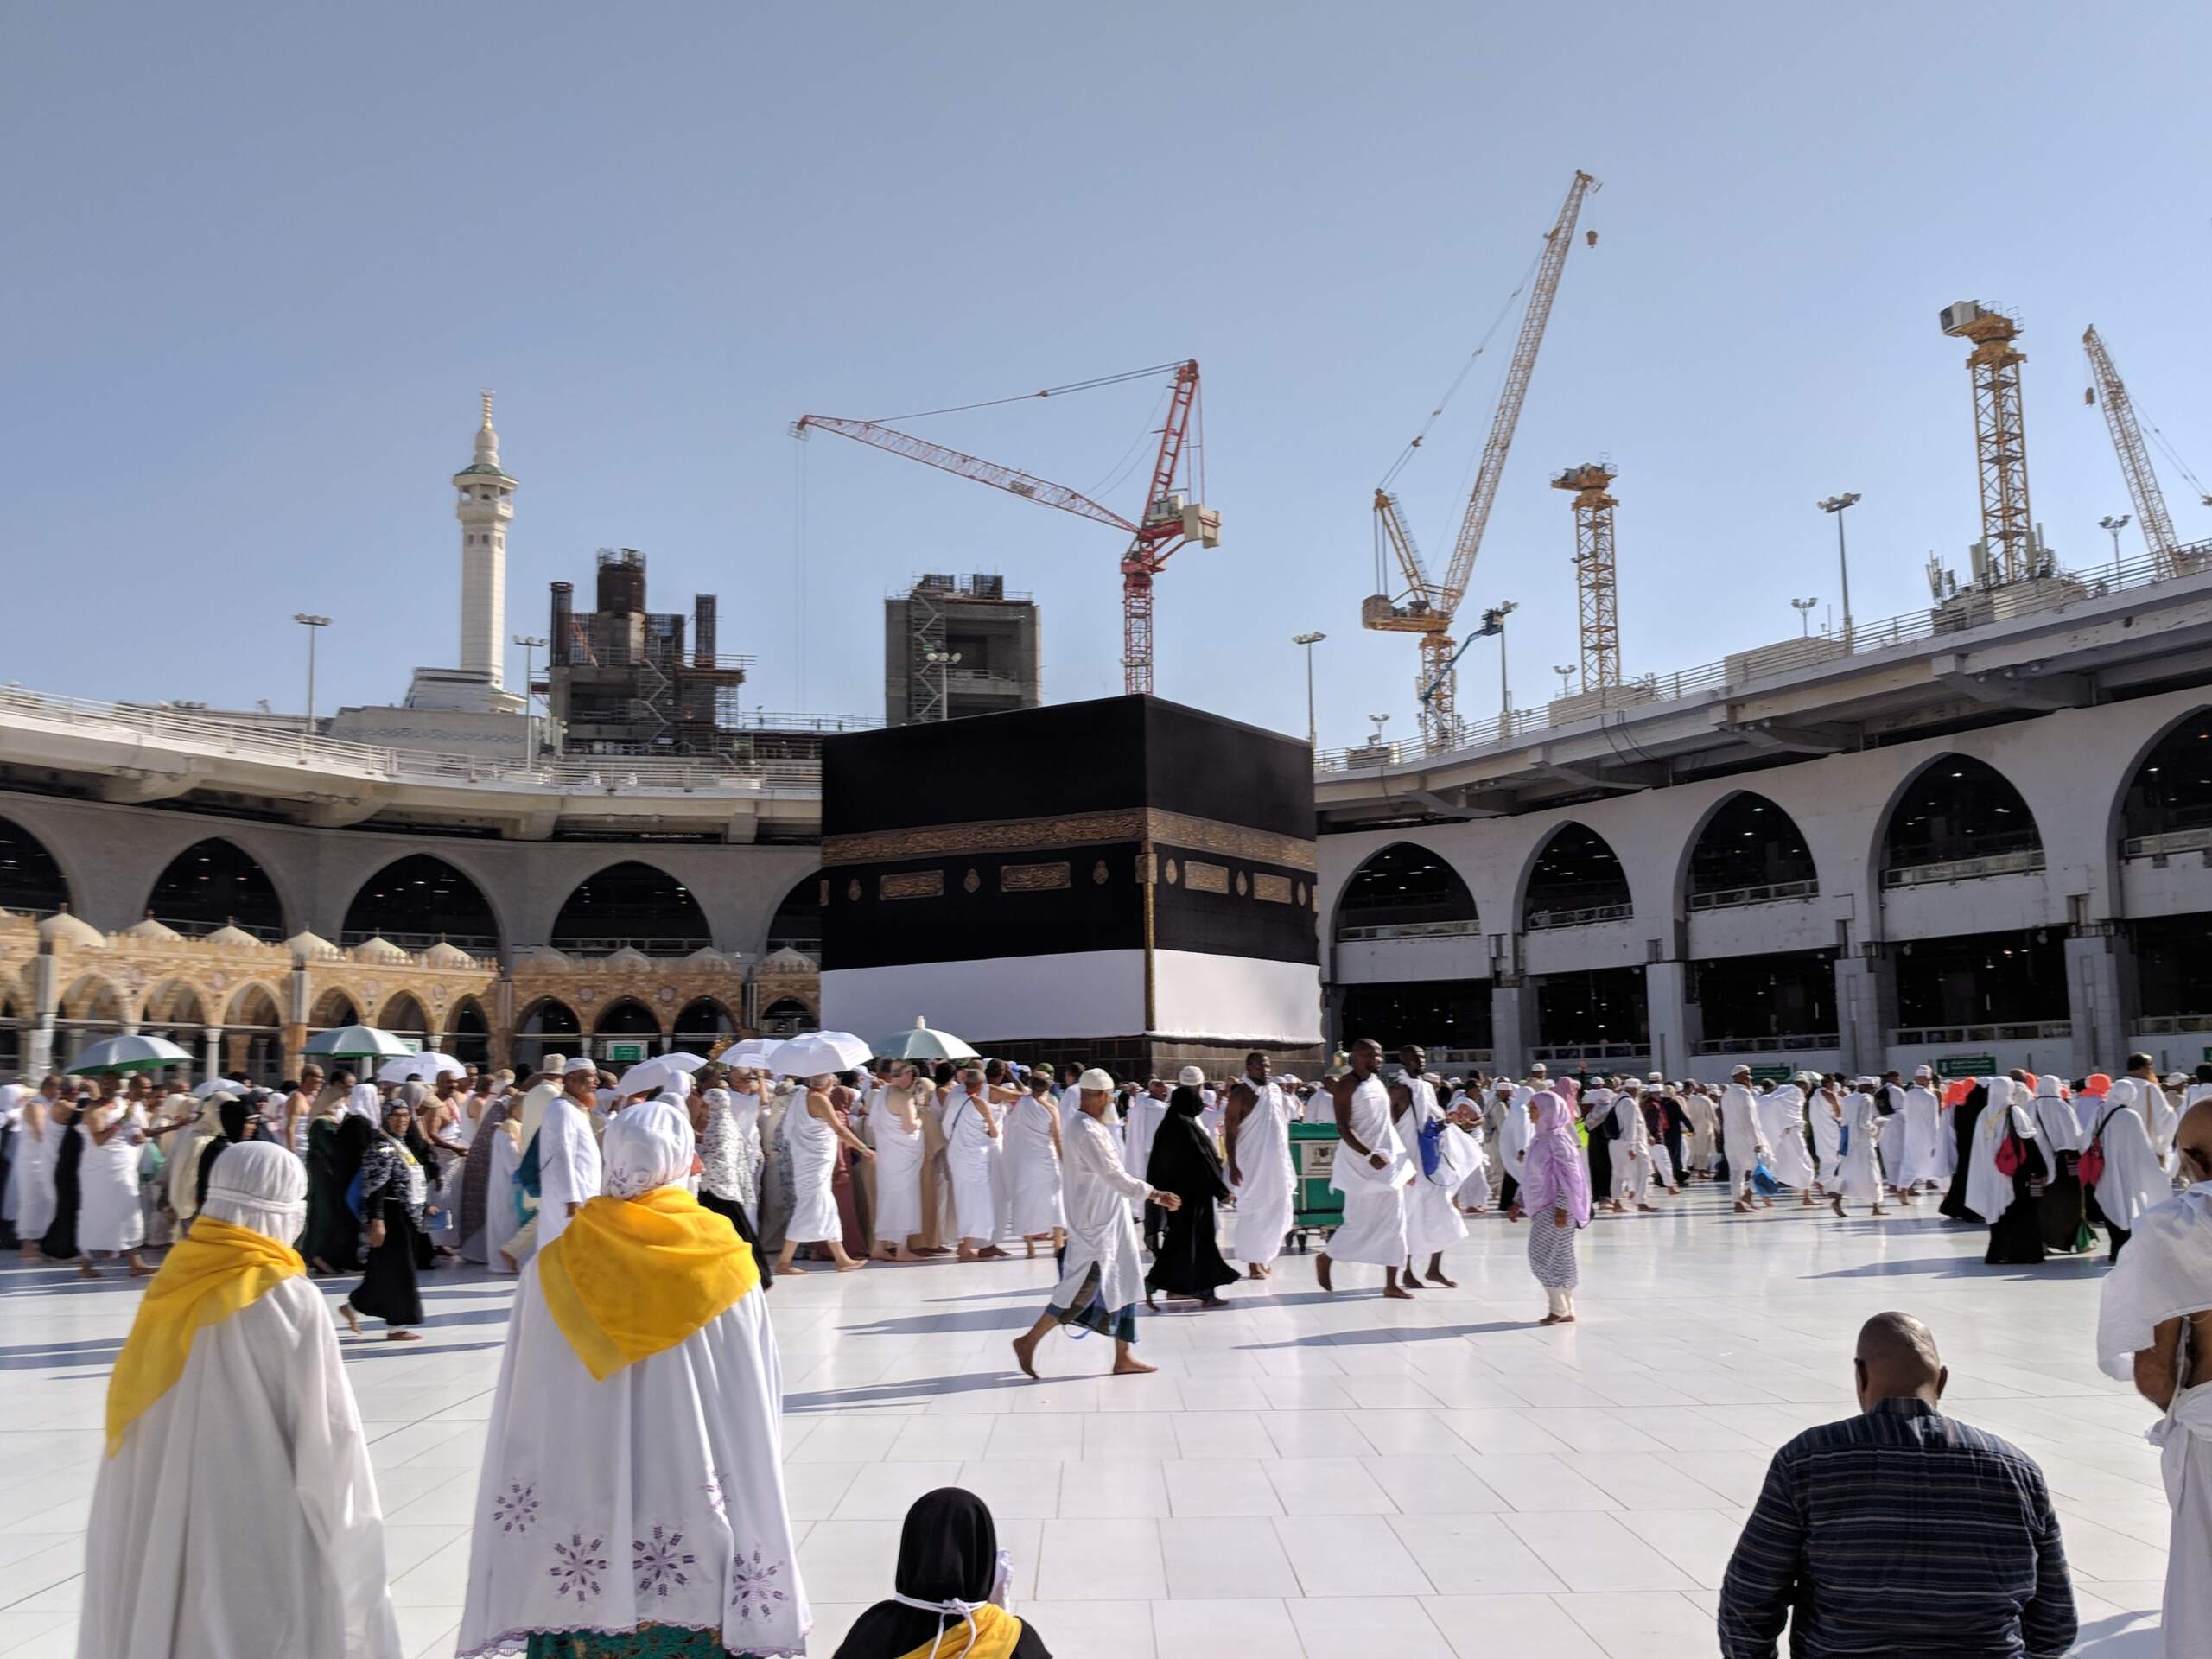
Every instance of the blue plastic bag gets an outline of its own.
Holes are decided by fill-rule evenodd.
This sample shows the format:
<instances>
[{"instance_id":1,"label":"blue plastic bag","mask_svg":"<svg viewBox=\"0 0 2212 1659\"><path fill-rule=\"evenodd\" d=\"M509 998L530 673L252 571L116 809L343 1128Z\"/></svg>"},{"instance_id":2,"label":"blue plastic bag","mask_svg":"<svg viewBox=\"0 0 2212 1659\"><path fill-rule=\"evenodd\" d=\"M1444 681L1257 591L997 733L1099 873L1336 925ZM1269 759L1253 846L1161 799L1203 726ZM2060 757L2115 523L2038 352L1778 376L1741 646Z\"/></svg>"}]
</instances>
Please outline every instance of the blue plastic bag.
<instances>
[{"instance_id":1,"label":"blue plastic bag","mask_svg":"<svg viewBox=\"0 0 2212 1659\"><path fill-rule=\"evenodd\" d=\"M1761 1160L1755 1166L1751 1178L1752 1189L1764 1197L1771 1197L1781 1190L1780 1184L1769 1170L1764 1161Z\"/></svg>"}]
</instances>

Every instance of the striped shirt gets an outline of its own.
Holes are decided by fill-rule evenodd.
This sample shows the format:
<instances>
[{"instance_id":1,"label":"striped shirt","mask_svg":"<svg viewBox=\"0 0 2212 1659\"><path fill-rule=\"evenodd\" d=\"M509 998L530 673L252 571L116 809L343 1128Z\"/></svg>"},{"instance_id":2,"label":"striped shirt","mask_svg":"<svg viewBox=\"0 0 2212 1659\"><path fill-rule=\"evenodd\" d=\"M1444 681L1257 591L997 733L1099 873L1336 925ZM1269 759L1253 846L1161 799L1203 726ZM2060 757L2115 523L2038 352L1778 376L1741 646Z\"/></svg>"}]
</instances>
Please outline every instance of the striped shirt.
<instances>
[{"instance_id":1,"label":"striped shirt","mask_svg":"<svg viewBox=\"0 0 2212 1659\"><path fill-rule=\"evenodd\" d=\"M1947 1659L2056 1659L2074 1643L2077 1623L2060 1532L2039 1465L2005 1441L1948 1418L1919 1398L1889 1398L1860 1416L1808 1430L1777 1452L1728 1567L1719 1600L1719 1637L1724 1659L1772 1659L1787 1619L1793 1659L1844 1659L1847 1656L1943 1656Z\"/></svg>"}]
</instances>

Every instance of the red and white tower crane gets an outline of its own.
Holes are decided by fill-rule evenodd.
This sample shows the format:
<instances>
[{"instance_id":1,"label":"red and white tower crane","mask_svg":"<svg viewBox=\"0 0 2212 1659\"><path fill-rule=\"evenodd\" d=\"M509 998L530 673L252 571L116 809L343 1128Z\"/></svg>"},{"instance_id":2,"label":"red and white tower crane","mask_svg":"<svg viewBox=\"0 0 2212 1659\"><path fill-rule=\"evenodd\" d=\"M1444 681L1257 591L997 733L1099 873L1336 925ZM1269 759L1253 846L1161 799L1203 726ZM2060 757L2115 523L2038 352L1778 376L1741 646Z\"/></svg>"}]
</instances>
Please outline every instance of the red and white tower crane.
<instances>
[{"instance_id":1,"label":"red and white tower crane","mask_svg":"<svg viewBox=\"0 0 2212 1659\"><path fill-rule=\"evenodd\" d=\"M1148 694L1154 690L1154 582L1173 553L1190 542L1211 550L1220 543L1221 515L1200 502L1203 488L1202 445L1190 441L1198 409L1199 367L1194 359L1025 394L1025 398L1058 396L1166 372L1173 376L1143 506L1134 520L1065 486L899 431L879 421L806 415L795 423L793 435L803 439L816 429L829 431L1117 529L1131 537L1122 558L1125 691Z\"/></svg>"}]
</instances>

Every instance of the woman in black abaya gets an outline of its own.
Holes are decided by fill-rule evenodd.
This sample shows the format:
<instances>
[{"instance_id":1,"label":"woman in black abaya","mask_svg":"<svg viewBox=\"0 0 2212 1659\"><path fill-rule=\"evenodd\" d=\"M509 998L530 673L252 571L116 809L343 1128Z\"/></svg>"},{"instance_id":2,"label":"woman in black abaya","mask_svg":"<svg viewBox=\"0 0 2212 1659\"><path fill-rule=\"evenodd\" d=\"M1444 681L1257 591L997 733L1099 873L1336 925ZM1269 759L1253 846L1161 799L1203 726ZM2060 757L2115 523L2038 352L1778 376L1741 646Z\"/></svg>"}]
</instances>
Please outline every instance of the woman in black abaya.
<instances>
[{"instance_id":1,"label":"woman in black abaya","mask_svg":"<svg viewBox=\"0 0 2212 1659\"><path fill-rule=\"evenodd\" d=\"M836 1651L835 1659L904 1659L918 1651L950 1659L982 1652L1017 1659L1051 1659L1051 1653L1032 1626L998 1606L1000 1559L993 1516L981 1499L961 1488L941 1488L924 1495L911 1506L903 1527L894 1583L897 1599L876 1603L860 1616Z\"/></svg>"},{"instance_id":2,"label":"woman in black abaya","mask_svg":"<svg viewBox=\"0 0 2212 1659\"><path fill-rule=\"evenodd\" d=\"M41 1254L54 1262L78 1261L77 1224L81 1198L81 1166L85 1144L83 1101L57 1100L49 1125L62 1136L55 1155L54 1175L56 1205L52 1224L39 1243Z\"/></svg>"},{"instance_id":3,"label":"woman in black abaya","mask_svg":"<svg viewBox=\"0 0 2212 1659\"><path fill-rule=\"evenodd\" d=\"M419 1340L417 1334L406 1327L424 1323L416 1273L429 1252L424 1210L428 1197L428 1146L414 1130L412 1112L403 1099L387 1103L381 1132L373 1134L360 1166L361 1212L368 1252L364 1278L338 1310L355 1334L360 1334L359 1313L384 1319L390 1341Z\"/></svg>"},{"instance_id":4,"label":"woman in black abaya","mask_svg":"<svg viewBox=\"0 0 2212 1659\"><path fill-rule=\"evenodd\" d=\"M1159 1292L1195 1299L1210 1306L1224 1305L1215 1293L1222 1286L1236 1282L1240 1274L1223 1259L1217 1240L1216 1204L1230 1198L1217 1154L1200 1120L1205 1103L1196 1089L1185 1085L1174 1089L1151 1147L1146 1179L1157 1191L1173 1192L1182 1200L1180 1209L1165 1214L1162 1237L1146 1279L1147 1304Z\"/></svg>"},{"instance_id":5,"label":"woman in black abaya","mask_svg":"<svg viewBox=\"0 0 2212 1659\"><path fill-rule=\"evenodd\" d=\"M1977 1081L1959 1104L1950 1109L1956 1147L1956 1163L1948 1192L1938 1208L1948 1218L1974 1224L1983 1220L1967 1206L1966 1195L1975 1138L1976 1124L1987 1103L1987 1087Z\"/></svg>"}]
</instances>

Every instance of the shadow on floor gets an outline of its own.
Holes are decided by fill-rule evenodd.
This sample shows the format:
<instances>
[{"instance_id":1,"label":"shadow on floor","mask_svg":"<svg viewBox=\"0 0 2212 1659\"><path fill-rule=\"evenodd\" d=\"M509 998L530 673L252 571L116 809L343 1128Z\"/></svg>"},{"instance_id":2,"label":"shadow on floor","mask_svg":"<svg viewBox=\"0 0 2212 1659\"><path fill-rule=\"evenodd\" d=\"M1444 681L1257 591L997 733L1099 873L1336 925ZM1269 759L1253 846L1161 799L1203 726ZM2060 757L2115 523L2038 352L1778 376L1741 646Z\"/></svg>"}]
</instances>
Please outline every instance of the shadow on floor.
<instances>
[{"instance_id":1,"label":"shadow on floor","mask_svg":"<svg viewBox=\"0 0 2212 1659\"><path fill-rule=\"evenodd\" d=\"M1540 1328L1536 1318L1523 1320L1494 1321L1470 1325L1429 1327L1395 1327L1317 1334L1276 1342L1237 1344L1236 1351L1265 1351L1449 1340L1485 1334L1528 1332Z\"/></svg>"},{"instance_id":2,"label":"shadow on floor","mask_svg":"<svg viewBox=\"0 0 2212 1659\"><path fill-rule=\"evenodd\" d=\"M2087 1255L2053 1256L2041 1264L1994 1265L1955 1257L1915 1258L1871 1262L1804 1275L1810 1280L1856 1279L1911 1275L1948 1278L2031 1280L2042 1279L2082 1280L2101 1276L2107 1263Z\"/></svg>"},{"instance_id":3,"label":"shadow on floor","mask_svg":"<svg viewBox=\"0 0 2212 1659\"><path fill-rule=\"evenodd\" d=\"M1003 1372L974 1373L786 1394L783 1402L785 1414L793 1415L889 1405L908 1406L932 1397L1047 1387L1056 1383L1095 1381L1100 1373L1093 1371L1029 1379L1013 1368L1010 1355L1007 1369Z\"/></svg>"},{"instance_id":4,"label":"shadow on floor","mask_svg":"<svg viewBox=\"0 0 2212 1659\"><path fill-rule=\"evenodd\" d=\"M0 1370L52 1370L84 1365L110 1367L124 1344L121 1338L0 1347Z\"/></svg>"},{"instance_id":5,"label":"shadow on floor","mask_svg":"<svg viewBox=\"0 0 2212 1659\"><path fill-rule=\"evenodd\" d=\"M2072 1651L2076 1659L2158 1659L2162 1649L2159 1617L2153 1613L2137 1611L2085 1623L2080 1629L2077 1646Z\"/></svg>"}]
</instances>

